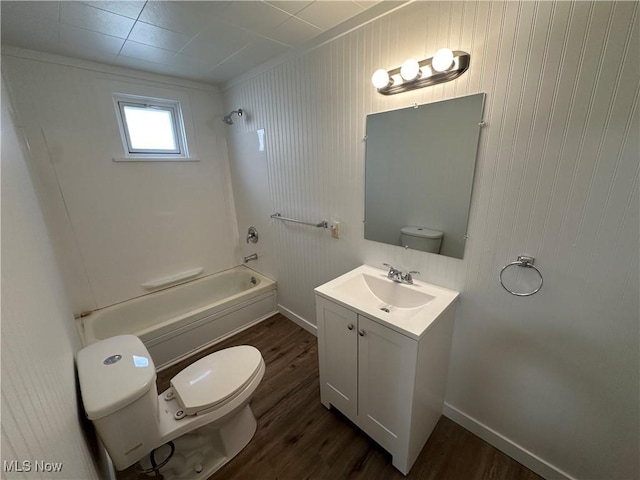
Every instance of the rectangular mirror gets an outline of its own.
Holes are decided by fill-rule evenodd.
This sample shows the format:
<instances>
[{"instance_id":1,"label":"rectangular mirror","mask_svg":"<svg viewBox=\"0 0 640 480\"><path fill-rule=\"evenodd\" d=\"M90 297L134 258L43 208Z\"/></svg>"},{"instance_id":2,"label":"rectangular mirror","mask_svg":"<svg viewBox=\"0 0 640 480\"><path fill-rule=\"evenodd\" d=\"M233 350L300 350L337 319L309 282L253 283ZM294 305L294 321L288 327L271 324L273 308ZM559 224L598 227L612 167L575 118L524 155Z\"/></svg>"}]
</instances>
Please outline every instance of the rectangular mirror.
<instances>
[{"instance_id":1,"label":"rectangular mirror","mask_svg":"<svg viewBox=\"0 0 640 480\"><path fill-rule=\"evenodd\" d=\"M473 180L483 112L485 94L481 93L397 110L368 115L366 123L365 200L365 239L463 259Z\"/></svg>"}]
</instances>

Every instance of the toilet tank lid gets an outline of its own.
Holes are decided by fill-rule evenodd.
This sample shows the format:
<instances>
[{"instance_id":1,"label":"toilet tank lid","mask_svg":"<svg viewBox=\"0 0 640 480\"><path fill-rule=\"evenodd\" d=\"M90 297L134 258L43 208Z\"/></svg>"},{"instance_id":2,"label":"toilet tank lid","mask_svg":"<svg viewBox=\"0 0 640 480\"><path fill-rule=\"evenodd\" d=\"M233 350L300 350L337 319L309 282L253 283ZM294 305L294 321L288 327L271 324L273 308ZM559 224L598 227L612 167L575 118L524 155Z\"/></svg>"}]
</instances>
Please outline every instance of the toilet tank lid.
<instances>
[{"instance_id":1,"label":"toilet tank lid","mask_svg":"<svg viewBox=\"0 0 640 480\"><path fill-rule=\"evenodd\" d=\"M156 378L156 373L153 361L148 351L141 340L136 335L121 335L101 340L86 347L79 351L77 355L77 367L82 399L87 417L93 421L111 414L141 397L154 385Z\"/></svg>"},{"instance_id":2,"label":"toilet tank lid","mask_svg":"<svg viewBox=\"0 0 640 480\"><path fill-rule=\"evenodd\" d=\"M170 382L178 400L187 415L224 403L253 379L259 370L263 360L260 351L254 347L247 345L242 345L228 348L212 353L190 365L173 377Z\"/></svg>"},{"instance_id":3,"label":"toilet tank lid","mask_svg":"<svg viewBox=\"0 0 640 480\"><path fill-rule=\"evenodd\" d=\"M416 226L406 226L401 228L401 233L407 235L425 238L431 239L435 239L442 238L443 234L442 231Z\"/></svg>"}]
</instances>

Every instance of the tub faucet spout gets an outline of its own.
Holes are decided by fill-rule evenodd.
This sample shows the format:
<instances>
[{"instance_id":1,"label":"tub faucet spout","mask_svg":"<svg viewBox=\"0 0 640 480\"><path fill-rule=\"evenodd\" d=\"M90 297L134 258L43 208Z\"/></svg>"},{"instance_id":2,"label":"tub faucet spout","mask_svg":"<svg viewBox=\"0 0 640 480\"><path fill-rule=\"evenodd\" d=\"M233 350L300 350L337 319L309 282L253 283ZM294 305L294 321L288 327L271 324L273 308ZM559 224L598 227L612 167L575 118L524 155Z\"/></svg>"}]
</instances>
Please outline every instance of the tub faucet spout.
<instances>
[{"instance_id":1,"label":"tub faucet spout","mask_svg":"<svg viewBox=\"0 0 640 480\"><path fill-rule=\"evenodd\" d=\"M248 263L249 261L256 260L258 259L258 255L255 253L253 254L252 254L243 258L243 263Z\"/></svg>"}]
</instances>

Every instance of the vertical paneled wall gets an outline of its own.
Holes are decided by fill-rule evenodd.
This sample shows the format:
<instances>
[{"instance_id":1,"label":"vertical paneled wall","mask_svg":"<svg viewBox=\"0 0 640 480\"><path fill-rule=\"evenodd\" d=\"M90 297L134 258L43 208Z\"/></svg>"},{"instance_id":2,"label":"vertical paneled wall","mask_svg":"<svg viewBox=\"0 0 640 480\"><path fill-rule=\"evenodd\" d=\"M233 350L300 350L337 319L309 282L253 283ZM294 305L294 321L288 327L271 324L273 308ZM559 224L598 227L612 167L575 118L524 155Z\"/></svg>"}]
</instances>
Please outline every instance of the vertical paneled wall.
<instances>
[{"instance_id":1,"label":"vertical paneled wall","mask_svg":"<svg viewBox=\"0 0 640 480\"><path fill-rule=\"evenodd\" d=\"M309 221L340 220L343 238L334 241L328 231L267 220L264 205L243 206L237 215L243 222L264 221L279 285L279 301L284 310L314 324L314 287L362 263L378 265L384 262L421 271L420 279L463 291L458 308L447 400L450 414L493 435L534 461L532 465L548 477L611 478L638 478L638 467L638 169L639 18L637 2L417 2L226 90L226 106L247 110L246 120L235 123L227 138L232 145L249 132L264 127L267 137L267 172L232 157L234 175L244 176L267 185L270 197L264 201L286 215ZM466 251L462 260L405 250L364 240L364 136L366 114L479 92L488 94L474 186ZM472 53L470 70L453 82L391 97L380 96L370 84L370 74L379 67L394 68L410 57L425 59L444 46ZM546 282L537 295L519 299L505 292L497 281L500 268L520 254L534 255ZM389 185L389 196L402 194L402 185Z\"/></svg>"},{"instance_id":2,"label":"vertical paneled wall","mask_svg":"<svg viewBox=\"0 0 640 480\"><path fill-rule=\"evenodd\" d=\"M64 291L49 239L9 110L9 100L2 85L2 379L2 444L3 478L41 478L84 479L99 478L78 420L85 413L79 412L74 371L74 356L80 344L73 322L73 314ZM48 473L36 470L36 462L62 463L59 473Z\"/></svg>"}]
</instances>

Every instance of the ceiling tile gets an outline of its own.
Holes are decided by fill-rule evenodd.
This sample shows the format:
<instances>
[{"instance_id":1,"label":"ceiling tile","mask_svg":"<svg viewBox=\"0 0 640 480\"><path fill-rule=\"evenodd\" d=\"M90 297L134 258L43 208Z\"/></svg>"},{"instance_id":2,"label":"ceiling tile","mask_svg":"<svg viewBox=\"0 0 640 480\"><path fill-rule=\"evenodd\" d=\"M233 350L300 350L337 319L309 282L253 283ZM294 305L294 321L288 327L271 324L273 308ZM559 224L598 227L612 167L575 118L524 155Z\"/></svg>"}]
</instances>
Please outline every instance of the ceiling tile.
<instances>
[{"instance_id":1,"label":"ceiling tile","mask_svg":"<svg viewBox=\"0 0 640 480\"><path fill-rule=\"evenodd\" d=\"M136 58L123 56L117 56L117 65L143 71L179 77L184 77L184 74L179 69L169 65L151 62Z\"/></svg>"},{"instance_id":2,"label":"ceiling tile","mask_svg":"<svg viewBox=\"0 0 640 480\"><path fill-rule=\"evenodd\" d=\"M208 83L221 84L228 81L233 78L240 75L246 71L246 66L242 64L229 64L224 67L217 67L197 77L196 80Z\"/></svg>"},{"instance_id":3,"label":"ceiling tile","mask_svg":"<svg viewBox=\"0 0 640 480\"><path fill-rule=\"evenodd\" d=\"M175 76L217 82L228 80L257 66L294 47L298 47L324 31L378 3L374 0L342 1L290 1L272 0L250 1L167 1L163 0L99 1L21 1L1 0L0 5L1 35L3 44L108 63Z\"/></svg>"},{"instance_id":4,"label":"ceiling tile","mask_svg":"<svg viewBox=\"0 0 640 480\"><path fill-rule=\"evenodd\" d=\"M225 9L227 2L179 2L157 1L149 1L145 6L139 18L140 21L181 33L192 35L196 35L206 27L208 23L218 15Z\"/></svg>"},{"instance_id":5,"label":"ceiling tile","mask_svg":"<svg viewBox=\"0 0 640 480\"><path fill-rule=\"evenodd\" d=\"M97 32L121 38L126 38L134 25L134 20L130 18L76 2L62 2L60 8L60 21L63 23L83 28Z\"/></svg>"},{"instance_id":6,"label":"ceiling tile","mask_svg":"<svg viewBox=\"0 0 640 480\"><path fill-rule=\"evenodd\" d=\"M3 45L10 45L22 48L55 53L59 43L58 22L24 16L17 14L5 15L3 10L1 21L1 37Z\"/></svg>"},{"instance_id":7,"label":"ceiling tile","mask_svg":"<svg viewBox=\"0 0 640 480\"><path fill-rule=\"evenodd\" d=\"M383 0L354 0L358 5L364 9L367 9L381 2ZM401 2L397 2L398 4Z\"/></svg>"},{"instance_id":8,"label":"ceiling tile","mask_svg":"<svg viewBox=\"0 0 640 480\"><path fill-rule=\"evenodd\" d=\"M290 48L275 42L273 42L267 39L261 39L249 45L239 53L233 57L236 61L240 60L251 63L258 61L261 63L265 62L284 52L289 50Z\"/></svg>"},{"instance_id":9,"label":"ceiling tile","mask_svg":"<svg viewBox=\"0 0 640 480\"><path fill-rule=\"evenodd\" d=\"M291 46L297 46L303 44L312 38L322 33L322 30L314 26L295 17L292 17L280 25L273 31L267 35L269 38Z\"/></svg>"},{"instance_id":10,"label":"ceiling tile","mask_svg":"<svg viewBox=\"0 0 640 480\"><path fill-rule=\"evenodd\" d=\"M1 2L1 9L2 17L18 15L35 19L59 21L59 1L7 1L5 0Z\"/></svg>"},{"instance_id":11,"label":"ceiling tile","mask_svg":"<svg viewBox=\"0 0 640 480\"><path fill-rule=\"evenodd\" d=\"M212 64L206 64L202 62L191 57L189 57L180 54L176 54L172 61L172 66L176 67L190 76L200 75L211 69Z\"/></svg>"},{"instance_id":12,"label":"ceiling tile","mask_svg":"<svg viewBox=\"0 0 640 480\"><path fill-rule=\"evenodd\" d=\"M312 3L314 1L266 1L266 3L270 4L292 15L294 15Z\"/></svg>"},{"instance_id":13,"label":"ceiling tile","mask_svg":"<svg viewBox=\"0 0 640 480\"><path fill-rule=\"evenodd\" d=\"M223 12L223 19L235 25L260 34L265 34L270 32L290 17L288 13L282 11L264 2L249 2L237 1L229 5Z\"/></svg>"},{"instance_id":14,"label":"ceiling tile","mask_svg":"<svg viewBox=\"0 0 640 480\"><path fill-rule=\"evenodd\" d=\"M208 18L220 18L222 13L232 2L231 0L225 0L187 1L180 0L175 2L182 6L188 7L192 11L201 16L205 16Z\"/></svg>"},{"instance_id":15,"label":"ceiling tile","mask_svg":"<svg viewBox=\"0 0 640 480\"><path fill-rule=\"evenodd\" d=\"M170 64L176 53L140 43L127 40L122 48L120 52L120 56L130 57L144 60L155 63Z\"/></svg>"},{"instance_id":16,"label":"ceiling tile","mask_svg":"<svg viewBox=\"0 0 640 480\"><path fill-rule=\"evenodd\" d=\"M316 1L298 13L296 16L324 30L327 30L363 11L362 7L352 1Z\"/></svg>"},{"instance_id":17,"label":"ceiling tile","mask_svg":"<svg viewBox=\"0 0 640 480\"><path fill-rule=\"evenodd\" d=\"M211 23L210 28L193 39L179 52L188 56L198 58L205 62L215 65L239 50L256 38L256 36L242 29L221 22Z\"/></svg>"},{"instance_id":18,"label":"ceiling tile","mask_svg":"<svg viewBox=\"0 0 640 480\"><path fill-rule=\"evenodd\" d=\"M192 38L190 35L180 33L142 22L136 22L127 40L129 40L176 52L182 49Z\"/></svg>"},{"instance_id":19,"label":"ceiling tile","mask_svg":"<svg viewBox=\"0 0 640 480\"><path fill-rule=\"evenodd\" d=\"M128 57L165 65L171 67L171 70L168 69L162 70L166 72L183 72L185 75L189 72L190 76L200 75L211 69L212 65L193 58L139 43L130 41L126 41L120 52L120 57Z\"/></svg>"},{"instance_id":20,"label":"ceiling tile","mask_svg":"<svg viewBox=\"0 0 640 480\"><path fill-rule=\"evenodd\" d=\"M116 63L117 55L125 40L80 28L67 25L60 25L60 54L75 57L106 63Z\"/></svg>"},{"instance_id":21,"label":"ceiling tile","mask_svg":"<svg viewBox=\"0 0 640 480\"><path fill-rule=\"evenodd\" d=\"M134 19L137 19L146 2L144 1L129 0L125 1L115 1L101 0L99 1L86 1L81 3L103 10Z\"/></svg>"},{"instance_id":22,"label":"ceiling tile","mask_svg":"<svg viewBox=\"0 0 640 480\"><path fill-rule=\"evenodd\" d=\"M269 60L289 50L291 48L264 38L260 41L249 45L239 52L216 66L202 78L217 82L227 81L238 75L247 71L253 67Z\"/></svg>"},{"instance_id":23,"label":"ceiling tile","mask_svg":"<svg viewBox=\"0 0 640 480\"><path fill-rule=\"evenodd\" d=\"M77 27L66 25L60 25L59 38L61 48L69 50L81 51L89 53L94 52L97 54L118 54L123 45L125 40L120 38L107 35Z\"/></svg>"}]
</instances>

